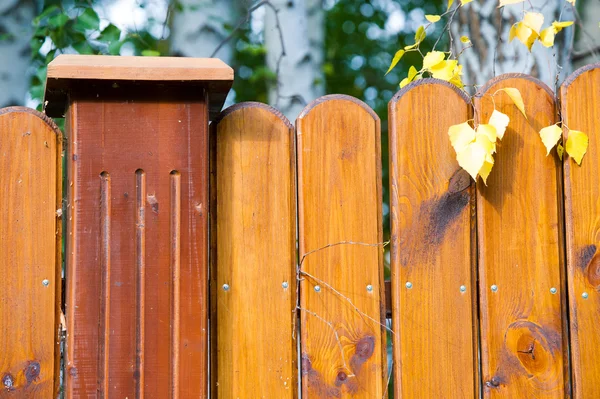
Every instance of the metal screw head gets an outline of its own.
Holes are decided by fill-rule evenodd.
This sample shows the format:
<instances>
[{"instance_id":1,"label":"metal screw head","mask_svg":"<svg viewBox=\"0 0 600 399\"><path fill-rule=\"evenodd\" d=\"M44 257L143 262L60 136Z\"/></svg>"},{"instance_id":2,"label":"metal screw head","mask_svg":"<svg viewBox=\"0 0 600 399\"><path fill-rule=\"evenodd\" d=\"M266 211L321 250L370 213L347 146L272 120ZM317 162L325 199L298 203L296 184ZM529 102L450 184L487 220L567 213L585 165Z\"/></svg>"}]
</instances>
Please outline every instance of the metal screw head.
<instances>
[{"instance_id":1,"label":"metal screw head","mask_svg":"<svg viewBox=\"0 0 600 399\"><path fill-rule=\"evenodd\" d=\"M465 285L461 285L460 288L460 292L462 292L462 293L466 292L467 289Z\"/></svg>"},{"instance_id":2,"label":"metal screw head","mask_svg":"<svg viewBox=\"0 0 600 399\"><path fill-rule=\"evenodd\" d=\"M586 292L585 291L582 295L582 298L587 299L589 296L590 295Z\"/></svg>"},{"instance_id":3,"label":"metal screw head","mask_svg":"<svg viewBox=\"0 0 600 399\"><path fill-rule=\"evenodd\" d=\"M554 287L553 286L550 290L551 295L552 294L556 294L557 293L557 289Z\"/></svg>"},{"instance_id":4,"label":"metal screw head","mask_svg":"<svg viewBox=\"0 0 600 399\"><path fill-rule=\"evenodd\" d=\"M366 288L368 292L372 292L373 290L372 284L371 286L370 284L366 286Z\"/></svg>"},{"instance_id":5,"label":"metal screw head","mask_svg":"<svg viewBox=\"0 0 600 399\"><path fill-rule=\"evenodd\" d=\"M314 288L314 289L316 292L320 292L321 291L321 287L318 285L317 284Z\"/></svg>"},{"instance_id":6,"label":"metal screw head","mask_svg":"<svg viewBox=\"0 0 600 399\"><path fill-rule=\"evenodd\" d=\"M224 291L228 291L230 287L228 284L223 284L223 285L222 287Z\"/></svg>"},{"instance_id":7,"label":"metal screw head","mask_svg":"<svg viewBox=\"0 0 600 399\"><path fill-rule=\"evenodd\" d=\"M290 286L289 285L288 282L283 282L282 285L283 288L286 289Z\"/></svg>"},{"instance_id":8,"label":"metal screw head","mask_svg":"<svg viewBox=\"0 0 600 399\"><path fill-rule=\"evenodd\" d=\"M8 374L4 376L2 380L4 387L10 390L13 386L14 382L12 376Z\"/></svg>"},{"instance_id":9,"label":"metal screw head","mask_svg":"<svg viewBox=\"0 0 600 399\"><path fill-rule=\"evenodd\" d=\"M411 289L413 285L411 282L406 282L405 286L407 289Z\"/></svg>"},{"instance_id":10,"label":"metal screw head","mask_svg":"<svg viewBox=\"0 0 600 399\"><path fill-rule=\"evenodd\" d=\"M496 286L495 284L491 286L491 290L494 292L497 292L498 289L497 284Z\"/></svg>"},{"instance_id":11,"label":"metal screw head","mask_svg":"<svg viewBox=\"0 0 600 399\"><path fill-rule=\"evenodd\" d=\"M42 282L43 285L45 286L49 286L50 282L48 279L44 279Z\"/></svg>"}]
</instances>

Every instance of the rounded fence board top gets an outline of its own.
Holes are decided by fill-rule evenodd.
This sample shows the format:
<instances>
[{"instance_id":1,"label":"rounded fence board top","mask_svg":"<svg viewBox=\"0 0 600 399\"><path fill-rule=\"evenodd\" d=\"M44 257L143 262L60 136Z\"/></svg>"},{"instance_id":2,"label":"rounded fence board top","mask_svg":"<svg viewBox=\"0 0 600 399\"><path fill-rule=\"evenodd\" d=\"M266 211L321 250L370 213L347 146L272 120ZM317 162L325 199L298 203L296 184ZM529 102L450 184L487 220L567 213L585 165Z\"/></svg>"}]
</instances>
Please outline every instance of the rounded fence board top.
<instances>
[{"instance_id":1,"label":"rounded fence board top","mask_svg":"<svg viewBox=\"0 0 600 399\"><path fill-rule=\"evenodd\" d=\"M232 84L234 76L234 72L232 68L219 59L215 58L155 57L113 56L95 55L60 55L48 64L45 97L44 101L46 114L53 117L59 117L63 116L67 99L67 93L80 87L88 87L91 82L97 87L116 87L115 83L122 85L133 84L138 86L159 85L163 87L176 87L181 91L190 88L196 93L199 86L206 88L211 99L210 110L212 115L219 111Z\"/></svg>"}]
</instances>

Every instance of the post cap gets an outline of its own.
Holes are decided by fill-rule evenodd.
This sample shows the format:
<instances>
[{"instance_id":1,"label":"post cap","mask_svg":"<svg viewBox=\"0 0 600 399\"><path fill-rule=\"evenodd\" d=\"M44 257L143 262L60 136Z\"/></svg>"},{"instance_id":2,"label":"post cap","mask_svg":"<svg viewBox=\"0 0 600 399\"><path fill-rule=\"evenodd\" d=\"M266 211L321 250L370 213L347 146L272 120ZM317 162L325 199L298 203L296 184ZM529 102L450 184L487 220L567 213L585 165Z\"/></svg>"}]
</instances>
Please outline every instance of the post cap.
<instances>
[{"instance_id":1,"label":"post cap","mask_svg":"<svg viewBox=\"0 0 600 399\"><path fill-rule=\"evenodd\" d=\"M44 104L44 108L47 115L53 117L63 117L67 103L67 93L78 86L84 86L92 83L96 85L109 87L115 83L158 84L170 87L174 86L195 89L201 87L207 89L210 100L209 104L211 118L219 112L232 85L234 73L232 68L217 58L152 57L115 56L93 55L60 55L48 65Z\"/></svg>"}]
</instances>

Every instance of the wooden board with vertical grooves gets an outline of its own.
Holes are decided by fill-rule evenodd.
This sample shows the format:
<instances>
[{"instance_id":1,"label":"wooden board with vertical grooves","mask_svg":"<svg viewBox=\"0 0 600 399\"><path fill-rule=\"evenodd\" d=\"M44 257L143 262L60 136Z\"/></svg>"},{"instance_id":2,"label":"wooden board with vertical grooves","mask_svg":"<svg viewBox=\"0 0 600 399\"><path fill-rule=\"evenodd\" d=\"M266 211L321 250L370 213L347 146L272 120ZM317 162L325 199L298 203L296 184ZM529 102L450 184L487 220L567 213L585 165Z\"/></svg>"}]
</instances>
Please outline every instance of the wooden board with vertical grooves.
<instances>
[{"instance_id":1,"label":"wooden board with vertical grooves","mask_svg":"<svg viewBox=\"0 0 600 399\"><path fill-rule=\"evenodd\" d=\"M211 125L211 145L214 150L211 154L211 215L212 253L211 264L212 332L213 380L210 394L215 398L297 398L296 331L296 312L296 229L295 146L293 125L278 111L261 103L241 103L224 111Z\"/></svg>"},{"instance_id":2,"label":"wooden board with vertical grooves","mask_svg":"<svg viewBox=\"0 0 600 399\"><path fill-rule=\"evenodd\" d=\"M563 311L565 295L561 270L564 266L563 245L561 164L554 150L548 157L539 134L541 128L554 124L557 120L553 93L542 83L526 75L507 74L490 81L476 96L477 123L487 123L493 110L492 94L497 110L509 116L510 122L495 155L495 164L487 181L488 187L478 181L477 205L481 324L482 377L484 397L505 398L562 398L568 394L568 364L563 333ZM502 88L517 88L523 96L527 119L519 111Z\"/></svg>"},{"instance_id":3,"label":"wooden board with vertical grooves","mask_svg":"<svg viewBox=\"0 0 600 399\"><path fill-rule=\"evenodd\" d=\"M67 293L66 314L68 329L66 348L66 393L68 398L204 398L207 394L207 353L208 163L207 105L203 93L194 93L186 97L158 87L140 92L95 91L73 93L67 115L69 191L67 256Z\"/></svg>"},{"instance_id":4,"label":"wooden board with vertical grooves","mask_svg":"<svg viewBox=\"0 0 600 399\"><path fill-rule=\"evenodd\" d=\"M597 382L600 374L600 330L597 325L600 318L600 210L600 183L598 179L600 142L600 64L594 64L577 71L566 80L561 89L562 116L564 124L570 129L582 131L589 136L589 147L580 167L567 154L564 165L567 260L570 318L571 351L573 384L573 393L575 398L593 398L600 397L600 386ZM569 134L565 130L565 140Z\"/></svg>"},{"instance_id":5,"label":"wooden board with vertical grooves","mask_svg":"<svg viewBox=\"0 0 600 399\"><path fill-rule=\"evenodd\" d=\"M338 95L321 97L307 106L297 120L299 232L301 340L302 398L382 398L387 380L385 341L385 332L381 325L385 318L384 299L381 196L380 120L367 105L351 97Z\"/></svg>"},{"instance_id":6,"label":"wooden board with vertical grooves","mask_svg":"<svg viewBox=\"0 0 600 399\"><path fill-rule=\"evenodd\" d=\"M390 193L392 240L391 244L393 343L396 397L417 398L470 398L478 396L477 359L477 324L475 274L473 209L474 203L474 185L470 176L458 166L455 153L448 139L448 128L473 118L468 98L455 87L442 81L425 79L402 90L389 103L390 164L391 188Z\"/></svg>"},{"instance_id":7,"label":"wooden board with vertical grooves","mask_svg":"<svg viewBox=\"0 0 600 399\"><path fill-rule=\"evenodd\" d=\"M60 308L61 274L60 217L56 210L62 210L61 177L62 135L56 126L44 115L26 108L14 107L0 110L0 227L0 398L55 398L58 391L59 340L58 331Z\"/></svg>"}]
</instances>

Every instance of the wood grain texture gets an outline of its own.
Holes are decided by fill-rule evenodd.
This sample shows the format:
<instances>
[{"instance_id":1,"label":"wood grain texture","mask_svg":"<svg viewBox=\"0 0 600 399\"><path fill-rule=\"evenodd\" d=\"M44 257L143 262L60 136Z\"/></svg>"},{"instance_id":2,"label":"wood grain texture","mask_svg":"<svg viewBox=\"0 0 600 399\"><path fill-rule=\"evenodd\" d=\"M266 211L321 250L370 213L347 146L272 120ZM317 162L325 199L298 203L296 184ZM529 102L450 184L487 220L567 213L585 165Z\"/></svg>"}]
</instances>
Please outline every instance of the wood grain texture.
<instances>
[{"instance_id":1,"label":"wood grain texture","mask_svg":"<svg viewBox=\"0 0 600 399\"><path fill-rule=\"evenodd\" d=\"M522 94L528 119L524 117L504 92L498 92L494 98L497 110L509 116L510 122L495 156L495 164L487 181L488 185L478 184L477 206L481 323L481 343L483 388L485 398L561 398L567 396L569 384L567 351L563 336L564 320L562 314L565 297L562 278L563 260L562 190L560 161L554 151L549 157L538 133L541 128L554 124L557 120L553 93L542 83L527 75L506 74L491 81L476 95L477 123L487 123L493 110L492 95L500 89L510 87L517 88ZM491 285L497 286L497 291L492 291ZM557 290L556 294L551 293L552 287Z\"/></svg>"},{"instance_id":2,"label":"wood grain texture","mask_svg":"<svg viewBox=\"0 0 600 399\"><path fill-rule=\"evenodd\" d=\"M219 59L215 58L160 57L130 57L99 55L83 55L61 54L48 64L47 80L60 79L122 80L151 81L205 81L222 80L229 81L233 80L233 69Z\"/></svg>"},{"instance_id":3,"label":"wood grain texture","mask_svg":"<svg viewBox=\"0 0 600 399\"><path fill-rule=\"evenodd\" d=\"M53 117L62 117L68 104L67 95L71 90L86 86L90 92L102 88L110 88L125 87L129 90L148 85L155 87L176 88L197 93L206 88L210 98L210 108L211 118L219 112L232 85L234 74L233 69L217 58L155 57L131 57L96 55L69 55L63 54L54 59L48 66L44 106L46 114Z\"/></svg>"},{"instance_id":4,"label":"wood grain texture","mask_svg":"<svg viewBox=\"0 0 600 399\"><path fill-rule=\"evenodd\" d=\"M0 300L0 398L55 398L58 390L59 341L58 337L61 285L61 224L57 210L62 209L61 178L62 170L62 135L57 127L44 115L26 108L14 107L0 110L0 210Z\"/></svg>"},{"instance_id":5,"label":"wood grain texture","mask_svg":"<svg viewBox=\"0 0 600 399\"><path fill-rule=\"evenodd\" d=\"M207 398L208 232L208 152L207 107L203 92L189 98L170 98L162 88L156 88L148 96L123 98L96 98L95 94L73 93L66 124L69 141L68 169L69 191L67 256L67 293L66 314L68 329L66 348L66 394L68 398Z\"/></svg>"},{"instance_id":6,"label":"wood grain texture","mask_svg":"<svg viewBox=\"0 0 600 399\"><path fill-rule=\"evenodd\" d=\"M211 173L213 177L211 215L211 229L216 240L211 261L212 320L213 368L215 375L210 394L215 398L296 398L298 394L297 384L296 297L296 229L295 150L294 129L287 119L275 109L260 103L241 103L227 109L211 126L211 140L216 151L211 153Z\"/></svg>"},{"instance_id":7,"label":"wood grain texture","mask_svg":"<svg viewBox=\"0 0 600 399\"><path fill-rule=\"evenodd\" d=\"M475 227L471 220L474 215L474 185L469 175L458 166L455 153L450 145L447 132L449 127L473 118L468 98L455 87L438 80L426 79L402 89L389 103L391 214L392 241L391 245L393 344L396 398L472 398L478 396L477 328L475 259L473 255Z\"/></svg>"},{"instance_id":8,"label":"wood grain texture","mask_svg":"<svg viewBox=\"0 0 600 399\"><path fill-rule=\"evenodd\" d=\"M597 325L600 318L600 257L598 249L600 245L600 183L598 179L600 142L600 64L594 64L576 71L561 87L562 116L564 124L570 129L584 131L589 137L589 148L580 167L567 156L564 162L564 170L567 260L570 320L571 353L573 384L573 398L593 398L600 397L600 386L597 382L600 375L600 330ZM565 141L569 134L565 128ZM584 292L588 297L584 299Z\"/></svg>"},{"instance_id":9,"label":"wood grain texture","mask_svg":"<svg viewBox=\"0 0 600 399\"><path fill-rule=\"evenodd\" d=\"M306 107L297 120L299 233L299 254L301 261L300 301L302 356L301 362L303 398L382 398L387 380L385 346L385 331L381 326L385 316L382 236L380 126L379 119L367 105L351 97L338 95L321 97Z\"/></svg>"}]
</instances>

